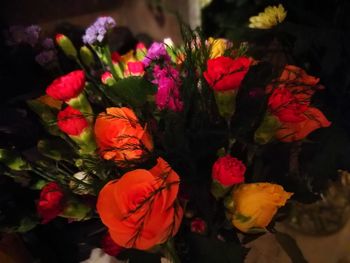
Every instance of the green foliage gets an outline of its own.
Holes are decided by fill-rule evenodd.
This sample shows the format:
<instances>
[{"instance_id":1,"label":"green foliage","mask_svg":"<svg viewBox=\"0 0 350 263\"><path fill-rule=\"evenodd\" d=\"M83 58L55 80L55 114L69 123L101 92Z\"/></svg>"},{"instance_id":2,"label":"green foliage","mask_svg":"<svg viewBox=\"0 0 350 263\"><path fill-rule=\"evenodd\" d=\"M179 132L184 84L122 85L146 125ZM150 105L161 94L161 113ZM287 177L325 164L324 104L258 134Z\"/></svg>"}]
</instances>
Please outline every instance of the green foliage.
<instances>
[{"instance_id":1,"label":"green foliage","mask_svg":"<svg viewBox=\"0 0 350 263\"><path fill-rule=\"evenodd\" d=\"M106 87L105 91L106 95L112 98L115 105L117 105L121 102L124 102L134 108L138 108L142 106L149 100L149 96L154 95L156 91L156 87L151 83L141 77L132 76L127 78L118 80L115 86L110 87Z\"/></svg>"}]
</instances>

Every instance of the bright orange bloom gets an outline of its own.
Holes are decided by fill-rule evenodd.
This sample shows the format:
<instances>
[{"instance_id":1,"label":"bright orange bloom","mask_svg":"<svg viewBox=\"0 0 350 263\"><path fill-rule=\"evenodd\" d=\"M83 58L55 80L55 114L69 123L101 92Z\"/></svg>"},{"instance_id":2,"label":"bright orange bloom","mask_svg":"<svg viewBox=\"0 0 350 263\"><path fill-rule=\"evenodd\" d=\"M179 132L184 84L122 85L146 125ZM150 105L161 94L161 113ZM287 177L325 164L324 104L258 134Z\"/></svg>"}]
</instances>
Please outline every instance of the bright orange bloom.
<instances>
[{"instance_id":1,"label":"bright orange bloom","mask_svg":"<svg viewBox=\"0 0 350 263\"><path fill-rule=\"evenodd\" d=\"M106 113L102 113L97 117L94 130L97 144L99 148L101 156L105 159L115 161L121 165L125 162L138 160L142 158L145 153L153 150L153 143L150 134L140 124L135 114L131 109L124 107L120 108L115 107L111 108L107 108Z\"/></svg>"},{"instance_id":2,"label":"bright orange bloom","mask_svg":"<svg viewBox=\"0 0 350 263\"><path fill-rule=\"evenodd\" d=\"M137 169L126 173L118 180L111 181L105 185L99 194L97 205L97 209L102 221L108 228L112 238L118 245L128 248L135 248L145 250L164 242L169 238L175 235L179 228L183 214L183 211L176 200L179 186L179 177L162 158L158 158L156 166L149 170L141 169Z\"/></svg>"},{"instance_id":3,"label":"bright orange bloom","mask_svg":"<svg viewBox=\"0 0 350 263\"><path fill-rule=\"evenodd\" d=\"M277 131L276 136L277 139L284 142L290 142L297 141L303 139L316 129L324 127L329 127L331 124L321 111L314 107L310 107L303 113L307 118L303 121L295 123L287 122L289 123L283 123L281 128Z\"/></svg>"}]
</instances>

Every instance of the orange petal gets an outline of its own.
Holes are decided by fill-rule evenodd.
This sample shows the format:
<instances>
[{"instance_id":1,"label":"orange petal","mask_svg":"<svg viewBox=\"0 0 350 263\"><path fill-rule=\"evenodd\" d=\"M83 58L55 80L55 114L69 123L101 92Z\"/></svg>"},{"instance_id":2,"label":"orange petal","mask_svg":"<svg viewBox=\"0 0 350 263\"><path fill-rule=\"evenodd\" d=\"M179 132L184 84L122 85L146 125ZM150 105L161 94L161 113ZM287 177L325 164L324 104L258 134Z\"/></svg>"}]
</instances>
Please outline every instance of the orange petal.
<instances>
[{"instance_id":1,"label":"orange petal","mask_svg":"<svg viewBox=\"0 0 350 263\"><path fill-rule=\"evenodd\" d=\"M296 123L283 123L283 126L277 131L276 136L277 139L284 142L290 142L297 141L303 139L316 129L324 127L329 127L331 124L321 111L313 107L309 107L304 113L306 117L304 121Z\"/></svg>"}]
</instances>

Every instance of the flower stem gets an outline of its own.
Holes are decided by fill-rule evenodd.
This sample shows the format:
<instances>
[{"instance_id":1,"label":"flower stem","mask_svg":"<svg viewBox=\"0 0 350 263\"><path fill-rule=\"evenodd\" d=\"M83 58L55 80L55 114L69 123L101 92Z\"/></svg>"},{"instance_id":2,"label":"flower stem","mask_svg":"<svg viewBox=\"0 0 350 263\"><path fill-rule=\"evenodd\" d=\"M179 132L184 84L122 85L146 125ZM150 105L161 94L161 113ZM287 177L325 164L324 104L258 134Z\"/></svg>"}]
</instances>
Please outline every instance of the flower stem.
<instances>
[{"instance_id":1,"label":"flower stem","mask_svg":"<svg viewBox=\"0 0 350 263\"><path fill-rule=\"evenodd\" d=\"M119 79L118 75L116 71L112 61L111 54L109 47L107 44L104 44L102 50L103 48L103 54L105 57L107 63L113 76L116 80Z\"/></svg>"},{"instance_id":2,"label":"flower stem","mask_svg":"<svg viewBox=\"0 0 350 263\"><path fill-rule=\"evenodd\" d=\"M175 248L173 239L172 238L168 240L164 245L165 252L164 253L166 258L170 260L170 262L175 263L181 263L181 261L177 253Z\"/></svg>"}]
</instances>

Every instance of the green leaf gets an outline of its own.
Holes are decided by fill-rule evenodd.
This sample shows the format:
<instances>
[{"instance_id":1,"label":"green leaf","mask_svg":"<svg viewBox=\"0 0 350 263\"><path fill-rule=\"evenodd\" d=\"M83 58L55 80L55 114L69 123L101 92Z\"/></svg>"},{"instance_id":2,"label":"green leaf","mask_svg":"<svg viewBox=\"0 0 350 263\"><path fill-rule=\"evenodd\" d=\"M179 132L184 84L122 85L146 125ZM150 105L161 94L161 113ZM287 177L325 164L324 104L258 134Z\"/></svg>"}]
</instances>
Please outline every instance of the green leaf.
<instances>
[{"instance_id":1,"label":"green leaf","mask_svg":"<svg viewBox=\"0 0 350 263\"><path fill-rule=\"evenodd\" d=\"M71 151L71 147L65 142L63 140L57 139L54 139L50 140L40 140L37 145L38 151L43 155L51 159L59 161L60 160L70 160L74 157L74 153Z\"/></svg>"},{"instance_id":2,"label":"green leaf","mask_svg":"<svg viewBox=\"0 0 350 263\"><path fill-rule=\"evenodd\" d=\"M12 170L19 171L25 170L29 170L31 169L30 164L21 157L20 154L14 151L9 150L5 149L0 149L0 162L4 164Z\"/></svg>"},{"instance_id":3,"label":"green leaf","mask_svg":"<svg viewBox=\"0 0 350 263\"><path fill-rule=\"evenodd\" d=\"M57 112L54 112L54 109L42 103L37 100L28 100L27 103L31 110L35 112L40 118L43 125L47 131L51 134L55 136L60 136L58 135L62 134L58 128L57 123L56 125L57 120L56 116Z\"/></svg>"},{"instance_id":4,"label":"green leaf","mask_svg":"<svg viewBox=\"0 0 350 263\"><path fill-rule=\"evenodd\" d=\"M156 93L156 87L151 83L141 77L132 76L124 79L119 80L113 87L106 87L106 94L111 98L119 102L118 98L120 98L128 104L129 104L133 107L140 107L146 103L149 95L152 95Z\"/></svg>"},{"instance_id":5,"label":"green leaf","mask_svg":"<svg viewBox=\"0 0 350 263\"><path fill-rule=\"evenodd\" d=\"M293 263L308 263L308 262L304 257L294 238L287 234L285 233L277 232L276 231L275 236L276 239L287 254L289 256Z\"/></svg>"},{"instance_id":6,"label":"green leaf","mask_svg":"<svg viewBox=\"0 0 350 263\"><path fill-rule=\"evenodd\" d=\"M20 221L20 225L18 227L16 231L22 233L24 233L30 231L32 229L39 223L38 218L37 218L33 216L26 216Z\"/></svg>"}]
</instances>

